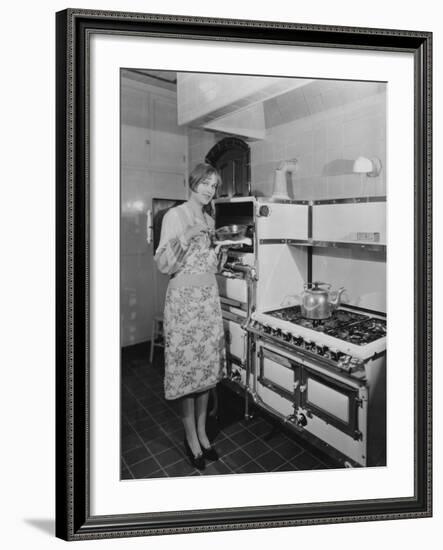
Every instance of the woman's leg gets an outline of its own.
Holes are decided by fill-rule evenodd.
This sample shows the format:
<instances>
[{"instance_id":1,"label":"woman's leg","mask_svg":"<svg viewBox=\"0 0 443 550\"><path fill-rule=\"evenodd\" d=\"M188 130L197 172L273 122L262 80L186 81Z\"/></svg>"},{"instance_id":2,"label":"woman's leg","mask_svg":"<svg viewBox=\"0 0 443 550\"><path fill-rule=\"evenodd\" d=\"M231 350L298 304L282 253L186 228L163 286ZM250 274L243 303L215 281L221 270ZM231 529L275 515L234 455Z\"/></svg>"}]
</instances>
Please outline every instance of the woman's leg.
<instances>
[{"instance_id":1,"label":"woman's leg","mask_svg":"<svg viewBox=\"0 0 443 550\"><path fill-rule=\"evenodd\" d=\"M202 451L196 429L195 408L195 396L184 396L181 401L181 416L185 431L185 436L190 448L195 456L200 455Z\"/></svg>"},{"instance_id":2,"label":"woman's leg","mask_svg":"<svg viewBox=\"0 0 443 550\"><path fill-rule=\"evenodd\" d=\"M196 415L197 433L199 441L201 446L207 449L210 448L211 445L207 436L206 431L206 422L208 402L209 390L201 393L197 394L196 399L196 409L195 411Z\"/></svg>"}]
</instances>

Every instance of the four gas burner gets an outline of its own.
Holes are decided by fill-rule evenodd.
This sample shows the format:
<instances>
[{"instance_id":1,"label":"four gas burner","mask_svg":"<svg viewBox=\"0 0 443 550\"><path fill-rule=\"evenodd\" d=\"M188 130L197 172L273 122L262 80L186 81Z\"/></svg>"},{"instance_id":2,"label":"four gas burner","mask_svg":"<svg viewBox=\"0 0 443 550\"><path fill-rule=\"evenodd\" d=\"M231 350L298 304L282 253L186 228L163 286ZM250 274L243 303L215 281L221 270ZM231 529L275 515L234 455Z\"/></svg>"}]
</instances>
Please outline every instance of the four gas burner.
<instances>
[{"instance_id":1,"label":"four gas burner","mask_svg":"<svg viewBox=\"0 0 443 550\"><path fill-rule=\"evenodd\" d=\"M300 306L292 306L290 307L266 312L267 314L291 323L320 332L356 345L363 345L374 341L386 335L386 320L372 317L352 311L343 309L339 309L334 312L330 318L323 320L312 320L304 318L301 314Z\"/></svg>"}]
</instances>

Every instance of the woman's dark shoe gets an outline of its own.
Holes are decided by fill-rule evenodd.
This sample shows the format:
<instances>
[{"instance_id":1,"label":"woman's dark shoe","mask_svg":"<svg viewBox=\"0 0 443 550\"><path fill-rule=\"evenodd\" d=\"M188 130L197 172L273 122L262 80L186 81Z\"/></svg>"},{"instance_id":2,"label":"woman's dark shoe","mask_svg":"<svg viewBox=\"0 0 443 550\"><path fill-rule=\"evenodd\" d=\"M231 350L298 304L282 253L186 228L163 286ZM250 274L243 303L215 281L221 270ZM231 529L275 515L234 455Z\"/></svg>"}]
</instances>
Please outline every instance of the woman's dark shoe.
<instances>
[{"instance_id":1,"label":"woman's dark shoe","mask_svg":"<svg viewBox=\"0 0 443 550\"><path fill-rule=\"evenodd\" d=\"M204 454L203 452L195 457L191 449L185 435L184 442L185 452L189 459L191 463L191 465L198 469L198 470L202 471L204 470L206 465L205 461Z\"/></svg>"},{"instance_id":2,"label":"woman's dark shoe","mask_svg":"<svg viewBox=\"0 0 443 550\"><path fill-rule=\"evenodd\" d=\"M202 449L203 457L208 460L212 461L216 461L220 458L215 448L212 446L208 448L204 448L202 445Z\"/></svg>"}]
</instances>

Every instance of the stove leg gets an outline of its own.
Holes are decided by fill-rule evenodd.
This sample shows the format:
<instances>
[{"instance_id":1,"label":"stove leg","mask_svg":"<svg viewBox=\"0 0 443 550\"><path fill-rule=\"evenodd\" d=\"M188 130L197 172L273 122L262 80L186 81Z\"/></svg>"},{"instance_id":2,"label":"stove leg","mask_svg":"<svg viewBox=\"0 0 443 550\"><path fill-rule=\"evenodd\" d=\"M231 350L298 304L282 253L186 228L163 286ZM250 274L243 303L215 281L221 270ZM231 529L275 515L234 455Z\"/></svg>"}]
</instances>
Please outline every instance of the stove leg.
<instances>
[{"instance_id":1,"label":"stove leg","mask_svg":"<svg viewBox=\"0 0 443 550\"><path fill-rule=\"evenodd\" d=\"M254 418L254 416L252 412L250 412L249 395L247 387L245 389L245 400L244 419L246 420L250 420Z\"/></svg>"},{"instance_id":2,"label":"stove leg","mask_svg":"<svg viewBox=\"0 0 443 550\"><path fill-rule=\"evenodd\" d=\"M219 402L218 397L217 386L210 390L212 398L212 407L210 411L208 413L209 416L213 417L217 420L218 420L218 416Z\"/></svg>"}]
</instances>

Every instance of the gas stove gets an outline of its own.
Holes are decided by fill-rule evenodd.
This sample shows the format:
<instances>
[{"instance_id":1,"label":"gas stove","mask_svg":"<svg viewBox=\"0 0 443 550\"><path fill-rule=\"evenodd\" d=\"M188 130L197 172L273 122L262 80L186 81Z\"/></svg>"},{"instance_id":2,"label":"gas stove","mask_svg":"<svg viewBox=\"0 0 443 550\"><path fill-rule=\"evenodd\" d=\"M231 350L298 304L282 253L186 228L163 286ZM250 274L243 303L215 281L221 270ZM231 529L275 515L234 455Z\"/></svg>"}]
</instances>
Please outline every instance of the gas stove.
<instances>
[{"instance_id":1,"label":"gas stove","mask_svg":"<svg viewBox=\"0 0 443 550\"><path fill-rule=\"evenodd\" d=\"M365 310L357 310L348 305L335 310L330 318L323 320L312 320L302 317L299 305L260 313L254 312L251 318L250 329L255 333L270 339L275 343L280 343L296 351L321 358L343 370L350 372L357 370L370 359L386 350L386 317L382 314Z\"/></svg>"},{"instance_id":2,"label":"gas stove","mask_svg":"<svg viewBox=\"0 0 443 550\"><path fill-rule=\"evenodd\" d=\"M386 335L386 320L370 317L370 316L348 310L342 309L334 311L330 318L323 320L312 320L302 317L300 305L268 312L267 314L279 319L337 338L356 345L364 345Z\"/></svg>"}]
</instances>

